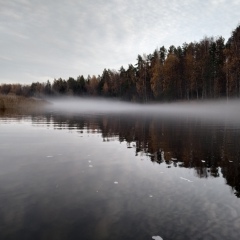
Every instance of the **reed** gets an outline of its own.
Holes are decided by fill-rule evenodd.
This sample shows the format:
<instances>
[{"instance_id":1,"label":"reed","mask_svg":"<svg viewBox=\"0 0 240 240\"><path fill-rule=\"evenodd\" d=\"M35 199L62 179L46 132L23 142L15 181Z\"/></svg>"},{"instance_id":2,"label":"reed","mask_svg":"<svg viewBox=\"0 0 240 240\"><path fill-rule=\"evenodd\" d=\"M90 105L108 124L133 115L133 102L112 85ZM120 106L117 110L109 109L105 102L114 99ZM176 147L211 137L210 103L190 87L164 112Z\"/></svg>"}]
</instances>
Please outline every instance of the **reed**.
<instances>
[{"instance_id":1,"label":"reed","mask_svg":"<svg viewBox=\"0 0 240 240\"><path fill-rule=\"evenodd\" d=\"M21 96L14 95L10 94L11 95L0 95L0 110L16 109L29 110L35 110L43 108L47 103L47 101L40 99L32 98L28 98Z\"/></svg>"}]
</instances>

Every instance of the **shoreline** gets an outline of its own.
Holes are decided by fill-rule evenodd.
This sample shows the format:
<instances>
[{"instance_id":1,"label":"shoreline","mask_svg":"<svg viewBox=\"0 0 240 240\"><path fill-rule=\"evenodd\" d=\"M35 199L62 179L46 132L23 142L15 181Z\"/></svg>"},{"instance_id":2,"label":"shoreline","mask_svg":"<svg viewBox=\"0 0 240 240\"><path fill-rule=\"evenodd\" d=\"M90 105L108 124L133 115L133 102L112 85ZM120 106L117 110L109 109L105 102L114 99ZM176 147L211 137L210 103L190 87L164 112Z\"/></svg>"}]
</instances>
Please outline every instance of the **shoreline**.
<instances>
[{"instance_id":1,"label":"shoreline","mask_svg":"<svg viewBox=\"0 0 240 240\"><path fill-rule=\"evenodd\" d=\"M34 98L29 98L21 96L13 95L14 94L8 95L1 95L0 93L0 109L1 111L12 110L18 110L31 111L42 110L45 106L49 104L46 100Z\"/></svg>"}]
</instances>

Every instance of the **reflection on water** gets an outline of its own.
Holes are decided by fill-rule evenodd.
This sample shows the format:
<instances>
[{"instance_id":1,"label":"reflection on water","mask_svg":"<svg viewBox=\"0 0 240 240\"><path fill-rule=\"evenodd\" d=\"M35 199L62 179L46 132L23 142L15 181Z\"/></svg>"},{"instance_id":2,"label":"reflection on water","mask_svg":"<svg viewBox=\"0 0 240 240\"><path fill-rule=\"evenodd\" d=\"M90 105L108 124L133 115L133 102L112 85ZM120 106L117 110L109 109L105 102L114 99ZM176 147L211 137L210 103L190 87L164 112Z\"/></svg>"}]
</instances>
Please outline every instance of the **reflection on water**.
<instances>
[{"instance_id":1,"label":"reflection on water","mask_svg":"<svg viewBox=\"0 0 240 240\"><path fill-rule=\"evenodd\" d=\"M66 129L79 131L80 135L85 130L91 134L101 134L103 141L113 141L117 140L120 142L126 141L128 148L135 148L136 155L145 154L152 161L160 164L164 162L170 167L177 167L194 168L197 176L201 178L214 177L219 177L221 173L227 182L233 189L236 196L240 198L240 129L229 126L209 125L205 122L188 120L176 121L170 119L166 119L143 117L111 115L105 115L97 116L91 115L78 117L80 116L49 115L44 118L40 117L33 117L32 120L33 125L39 125L44 124L51 126L55 129Z\"/></svg>"},{"instance_id":2,"label":"reflection on water","mask_svg":"<svg viewBox=\"0 0 240 240\"><path fill-rule=\"evenodd\" d=\"M152 236L159 236L163 239L238 239L240 223L240 130L237 126L215 124L205 121L185 119L177 120L167 118L126 115L64 115L51 113L31 115L11 115L1 114L0 123L0 239L152 239Z\"/></svg>"}]
</instances>

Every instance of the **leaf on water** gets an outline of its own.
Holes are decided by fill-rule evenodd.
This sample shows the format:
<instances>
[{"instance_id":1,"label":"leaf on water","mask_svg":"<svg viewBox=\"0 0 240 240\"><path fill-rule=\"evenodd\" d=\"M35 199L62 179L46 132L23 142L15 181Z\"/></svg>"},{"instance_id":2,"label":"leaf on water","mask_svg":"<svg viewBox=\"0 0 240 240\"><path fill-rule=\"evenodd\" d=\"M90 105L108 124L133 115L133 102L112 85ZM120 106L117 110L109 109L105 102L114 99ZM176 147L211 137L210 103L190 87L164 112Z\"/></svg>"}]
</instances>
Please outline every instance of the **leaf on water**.
<instances>
[{"instance_id":1,"label":"leaf on water","mask_svg":"<svg viewBox=\"0 0 240 240\"><path fill-rule=\"evenodd\" d=\"M152 236L152 239L159 240L164 240L159 236Z\"/></svg>"},{"instance_id":2,"label":"leaf on water","mask_svg":"<svg viewBox=\"0 0 240 240\"><path fill-rule=\"evenodd\" d=\"M190 182L194 182L190 180L182 177L180 177L180 179Z\"/></svg>"}]
</instances>

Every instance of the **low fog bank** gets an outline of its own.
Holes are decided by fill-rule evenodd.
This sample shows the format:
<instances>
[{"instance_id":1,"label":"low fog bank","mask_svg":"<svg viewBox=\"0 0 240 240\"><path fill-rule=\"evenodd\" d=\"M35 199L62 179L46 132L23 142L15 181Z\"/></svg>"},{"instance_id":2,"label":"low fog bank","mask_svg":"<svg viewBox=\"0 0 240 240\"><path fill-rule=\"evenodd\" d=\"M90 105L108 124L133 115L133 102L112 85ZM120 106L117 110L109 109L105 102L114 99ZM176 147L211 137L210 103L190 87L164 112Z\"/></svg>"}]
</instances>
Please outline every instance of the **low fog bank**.
<instances>
[{"instance_id":1,"label":"low fog bank","mask_svg":"<svg viewBox=\"0 0 240 240\"><path fill-rule=\"evenodd\" d=\"M130 114L165 117L183 118L187 117L200 118L217 121L227 121L233 123L238 123L240 126L240 100L233 100L225 101L227 100L207 101L195 101L172 103L161 103L145 104L129 103L115 100L98 99L76 98L61 98L52 100L54 99L48 100L54 103L49 107L51 111L54 111L63 113L84 114L82 113L93 114L111 114L109 113L118 114Z\"/></svg>"},{"instance_id":2,"label":"low fog bank","mask_svg":"<svg viewBox=\"0 0 240 240\"><path fill-rule=\"evenodd\" d=\"M57 111L69 113L102 113L117 113L133 111L140 111L142 105L133 103L128 103L116 100L111 100L100 98L81 98L65 97L67 98L63 98L49 99L49 102L53 103L50 107L53 111Z\"/></svg>"}]
</instances>

